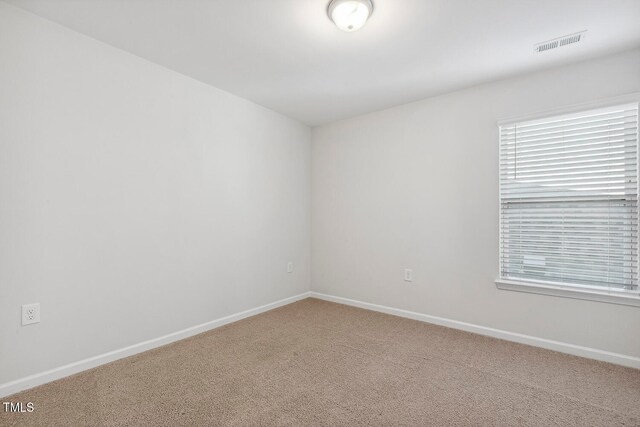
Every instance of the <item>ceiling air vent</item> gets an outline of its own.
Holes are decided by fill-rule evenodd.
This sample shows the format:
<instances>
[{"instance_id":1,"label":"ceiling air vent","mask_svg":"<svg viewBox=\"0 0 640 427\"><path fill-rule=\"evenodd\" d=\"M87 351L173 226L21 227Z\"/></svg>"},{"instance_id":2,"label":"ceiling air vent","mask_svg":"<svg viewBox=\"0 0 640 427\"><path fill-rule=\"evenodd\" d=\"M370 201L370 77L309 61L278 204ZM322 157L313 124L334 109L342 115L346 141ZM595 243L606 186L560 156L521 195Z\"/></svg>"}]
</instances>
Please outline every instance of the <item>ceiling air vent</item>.
<instances>
[{"instance_id":1,"label":"ceiling air vent","mask_svg":"<svg viewBox=\"0 0 640 427\"><path fill-rule=\"evenodd\" d=\"M564 36L537 44L534 47L535 52L540 53L545 51L554 49L579 42L584 39L586 31L587 30Z\"/></svg>"}]
</instances>

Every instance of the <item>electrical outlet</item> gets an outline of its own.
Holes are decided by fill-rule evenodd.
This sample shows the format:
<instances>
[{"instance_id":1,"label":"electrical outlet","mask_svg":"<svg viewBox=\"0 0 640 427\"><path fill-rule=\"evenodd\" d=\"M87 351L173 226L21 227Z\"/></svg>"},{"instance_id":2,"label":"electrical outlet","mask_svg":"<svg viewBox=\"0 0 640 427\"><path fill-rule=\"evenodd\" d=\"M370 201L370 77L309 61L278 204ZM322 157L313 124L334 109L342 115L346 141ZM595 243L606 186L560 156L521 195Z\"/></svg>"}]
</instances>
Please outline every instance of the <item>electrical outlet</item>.
<instances>
[{"instance_id":1,"label":"electrical outlet","mask_svg":"<svg viewBox=\"0 0 640 427\"><path fill-rule=\"evenodd\" d=\"M405 269L404 274L404 281L411 282L413 281L413 271L410 269Z\"/></svg>"},{"instance_id":2,"label":"electrical outlet","mask_svg":"<svg viewBox=\"0 0 640 427\"><path fill-rule=\"evenodd\" d=\"M37 303L22 305L22 326L26 325L40 322L40 305L41 304Z\"/></svg>"},{"instance_id":3,"label":"electrical outlet","mask_svg":"<svg viewBox=\"0 0 640 427\"><path fill-rule=\"evenodd\" d=\"M293 273L294 269L293 262L291 261L290 260L287 264L287 273Z\"/></svg>"}]
</instances>

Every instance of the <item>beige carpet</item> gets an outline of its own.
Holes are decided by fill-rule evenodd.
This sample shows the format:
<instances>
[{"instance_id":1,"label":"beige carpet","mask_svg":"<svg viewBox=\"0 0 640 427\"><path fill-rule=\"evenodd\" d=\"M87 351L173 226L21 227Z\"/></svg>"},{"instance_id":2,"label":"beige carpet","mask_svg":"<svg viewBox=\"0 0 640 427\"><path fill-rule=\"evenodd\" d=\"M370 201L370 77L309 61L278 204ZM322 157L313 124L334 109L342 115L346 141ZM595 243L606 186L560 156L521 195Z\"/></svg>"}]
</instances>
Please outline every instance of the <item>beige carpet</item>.
<instances>
[{"instance_id":1,"label":"beige carpet","mask_svg":"<svg viewBox=\"0 0 640 427\"><path fill-rule=\"evenodd\" d=\"M0 425L63 425L67 426L98 425L202 426L211 425L410 425L601 426L640 426L640 371L576 357L314 299L308 299L203 334L2 399L35 403L34 413L0 415Z\"/></svg>"}]
</instances>

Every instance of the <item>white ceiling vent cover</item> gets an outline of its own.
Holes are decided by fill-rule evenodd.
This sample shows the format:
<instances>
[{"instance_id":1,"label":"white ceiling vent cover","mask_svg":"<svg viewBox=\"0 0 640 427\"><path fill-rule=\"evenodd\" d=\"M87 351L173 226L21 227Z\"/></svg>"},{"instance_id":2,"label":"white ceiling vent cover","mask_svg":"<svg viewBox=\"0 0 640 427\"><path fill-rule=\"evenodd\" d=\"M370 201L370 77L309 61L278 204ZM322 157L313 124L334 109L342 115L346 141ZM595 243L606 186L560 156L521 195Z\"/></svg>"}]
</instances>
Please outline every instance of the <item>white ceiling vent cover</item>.
<instances>
[{"instance_id":1,"label":"white ceiling vent cover","mask_svg":"<svg viewBox=\"0 0 640 427\"><path fill-rule=\"evenodd\" d=\"M565 46L571 44L577 43L583 40L586 34L586 30L580 32L564 36L534 45L534 52L540 53L545 51L554 49Z\"/></svg>"}]
</instances>

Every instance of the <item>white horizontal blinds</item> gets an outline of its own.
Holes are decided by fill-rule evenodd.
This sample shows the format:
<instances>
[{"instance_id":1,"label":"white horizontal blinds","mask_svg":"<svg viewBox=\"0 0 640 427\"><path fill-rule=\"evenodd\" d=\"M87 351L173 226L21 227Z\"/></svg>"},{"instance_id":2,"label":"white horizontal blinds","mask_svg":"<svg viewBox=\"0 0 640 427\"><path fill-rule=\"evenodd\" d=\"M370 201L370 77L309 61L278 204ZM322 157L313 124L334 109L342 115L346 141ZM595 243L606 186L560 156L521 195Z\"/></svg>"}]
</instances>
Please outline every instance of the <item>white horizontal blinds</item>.
<instances>
[{"instance_id":1,"label":"white horizontal blinds","mask_svg":"<svg viewBox=\"0 0 640 427\"><path fill-rule=\"evenodd\" d=\"M537 120L514 123L500 127L500 193L501 215L500 264L502 278L623 289L636 289L638 275L638 103Z\"/></svg>"}]
</instances>

